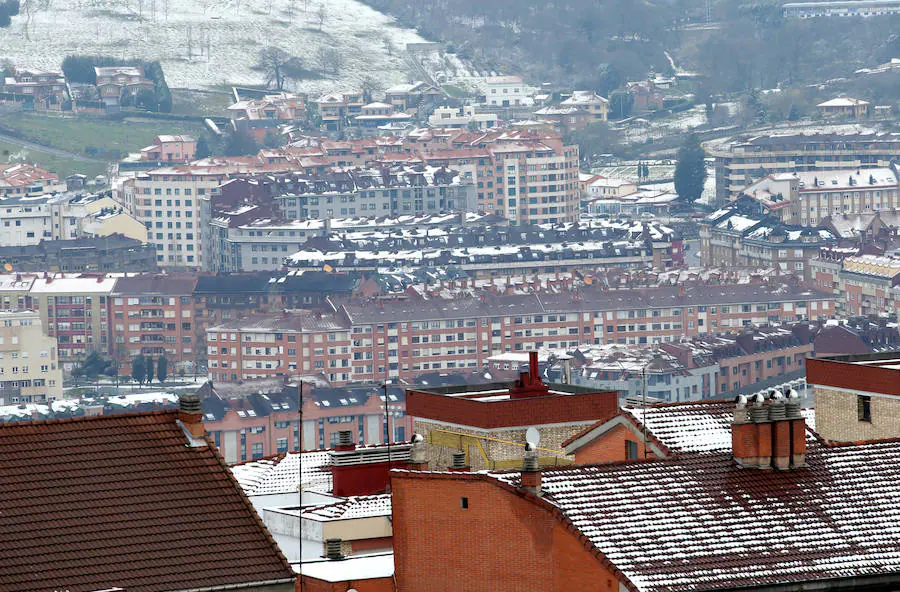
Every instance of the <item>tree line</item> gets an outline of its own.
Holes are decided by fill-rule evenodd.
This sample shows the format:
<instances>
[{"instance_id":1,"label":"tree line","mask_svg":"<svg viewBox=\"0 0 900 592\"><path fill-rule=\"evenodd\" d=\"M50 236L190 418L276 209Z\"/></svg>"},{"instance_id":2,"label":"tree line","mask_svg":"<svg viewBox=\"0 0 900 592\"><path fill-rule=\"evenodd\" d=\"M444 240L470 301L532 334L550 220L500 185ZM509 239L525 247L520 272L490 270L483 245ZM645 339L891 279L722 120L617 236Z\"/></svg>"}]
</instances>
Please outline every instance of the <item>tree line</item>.
<instances>
[{"instance_id":1,"label":"tree line","mask_svg":"<svg viewBox=\"0 0 900 592\"><path fill-rule=\"evenodd\" d=\"M164 383L168 375L168 365L167 358L163 355L159 356L154 364L152 356L137 355L132 360L131 376L142 387L144 383L150 384L154 377L154 372L159 383Z\"/></svg>"}]
</instances>

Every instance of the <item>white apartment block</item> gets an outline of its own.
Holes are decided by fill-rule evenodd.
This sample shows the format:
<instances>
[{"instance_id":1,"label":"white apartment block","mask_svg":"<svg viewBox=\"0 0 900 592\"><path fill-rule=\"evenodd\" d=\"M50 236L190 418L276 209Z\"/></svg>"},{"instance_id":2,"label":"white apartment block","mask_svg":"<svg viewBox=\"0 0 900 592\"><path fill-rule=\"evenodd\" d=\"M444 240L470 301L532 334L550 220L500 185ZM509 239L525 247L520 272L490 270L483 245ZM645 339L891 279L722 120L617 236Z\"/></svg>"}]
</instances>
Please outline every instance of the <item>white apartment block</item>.
<instances>
[{"instance_id":1,"label":"white apartment block","mask_svg":"<svg viewBox=\"0 0 900 592\"><path fill-rule=\"evenodd\" d=\"M124 182L120 190L122 203L148 229L148 242L157 249L157 261L160 267L189 268L199 268L202 262L201 247L202 242L200 218L201 200L215 193L220 184L228 177L228 171L223 167L193 167L183 166L162 168L142 173Z\"/></svg>"},{"instance_id":2,"label":"white apartment block","mask_svg":"<svg viewBox=\"0 0 900 592\"><path fill-rule=\"evenodd\" d=\"M119 206L110 196L104 194L84 195L69 193L24 197L11 197L0 202L0 246L25 246L36 245L42 240L61 240L72 239L82 236L82 224L88 216L105 208L114 208Z\"/></svg>"},{"instance_id":3,"label":"white apartment block","mask_svg":"<svg viewBox=\"0 0 900 592\"><path fill-rule=\"evenodd\" d=\"M0 311L0 404L7 405L22 403L51 401L63 397L62 370L57 358L57 347L56 338L48 337L44 331L40 316L37 312L28 310L16 310L12 311Z\"/></svg>"},{"instance_id":4,"label":"white apartment block","mask_svg":"<svg viewBox=\"0 0 900 592\"><path fill-rule=\"evenodd\" d=\"M485 97L484 104L500 107L529 106L533 104L533 89L525 84L522 76L493 76L482 79L481 86Z\"/></svg>"}]
</instances>

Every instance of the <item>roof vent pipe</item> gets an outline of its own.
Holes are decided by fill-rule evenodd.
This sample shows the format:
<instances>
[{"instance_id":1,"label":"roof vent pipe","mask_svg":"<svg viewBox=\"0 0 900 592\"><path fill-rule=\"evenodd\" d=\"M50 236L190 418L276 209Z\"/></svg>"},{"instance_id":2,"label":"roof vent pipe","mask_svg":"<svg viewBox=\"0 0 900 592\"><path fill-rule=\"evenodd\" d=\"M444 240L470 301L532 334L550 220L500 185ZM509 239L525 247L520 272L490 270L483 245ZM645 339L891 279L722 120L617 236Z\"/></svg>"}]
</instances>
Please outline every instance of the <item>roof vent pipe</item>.
<instances>
[{"instance_id":1,"label":"roof vent pipe","mask_svg":"<svg viewBox=\"0 0 900 592\"><path fill-rule=\"evenodd\" d=\"M339 560L345 557L342 549L343 545L343 542L341 538L330 538L325 540L325 557L330 560Z\"/></svg>"},{"instance_id":2,"label":"roof vent pipe","mask_svg":"<svg viewBox=\"0 0 900 592\"><path fill-rule=\"evenodd\" d=\"M755 423L761 423L768 420L768 409L764 406L765 398L761 393L757 393L749 398L749 402L752 406L750 412L751 421Z\"/></svg>"},{"instance_id":3,"label":"roof vent pipe","mask_svg":"<svg viewBox=\"0 0 900 592\"><path fill-rule=\"evenodd\" d=\"M802 418L800 398L798 391L794 389L790 389L787 394L785 403L786 415L787 419L798 419Z\"/></svg>"},{"instance_id":4,"label":"roof vent pipe","mask_svg":"<svg viewBox=\"0 0 900 592\"><path fill-rule=\"evenodd\" d=\"M352 431L346 430L339 432L338 437L339 435L338 441L339 445L344 446L351 446L355 443L353 441Z\"/></svg>"},{"instance_id":5,"label":"roof vent pipe","mask_svg":"<svg viewBox=\"0 0 900 592\"><path fill-rule=\"evenodd\" d=\"M200 397L196 394L182 394L179 398L179 409L182 413L191 414L200 414L201 412Z\"/></svg>"},{"instance_id":6,"label":"roof vent pipe","mask_svg":"<svg viewBox=\"0 0 900 592\"><path fill-rule=\"evenodd\" d=\"M450 468L454 470L465 470L467 467L466 460L466 456L465 452L460 451L452 453L452 457L451 464Z\"/></svg>"},{"instance_id":7,"label":"roof vent pipe","mask_svg":"<svg viewBox=\"0 0 900 592\"><path fill-rule=\"evenodd\" d=\"M784 395L779 391L775 391L771 396L771 404L769 407L769 411L768 418L772 421L780 421L786 419Z\"/></svg>"}]
</instances>

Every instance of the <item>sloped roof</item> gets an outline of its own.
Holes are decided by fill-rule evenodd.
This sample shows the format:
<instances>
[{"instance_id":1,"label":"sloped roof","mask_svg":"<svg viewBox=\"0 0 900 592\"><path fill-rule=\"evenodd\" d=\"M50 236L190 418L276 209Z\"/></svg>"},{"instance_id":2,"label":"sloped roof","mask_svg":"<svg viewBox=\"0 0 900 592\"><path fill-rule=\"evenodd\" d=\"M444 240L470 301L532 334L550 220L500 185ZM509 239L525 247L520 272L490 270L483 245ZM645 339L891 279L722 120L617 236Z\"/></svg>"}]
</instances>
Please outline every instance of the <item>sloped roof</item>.
<instances>
[{"instance_id":1,"label":"sloped roof","mask_svg":"<svg viewBox=\"0 0 900 592\"><path fill-rule=\"evenodd\" d=\"M706 400L693 402L650 404L644 409L638 406L625 406L621 408L619 414L630 420L637 430L647 429L648 443L660 447L664 453L669 454L684 452L708 452L729 451L732 446L731 427L733 419L734 402L725 400ZM590 426L562 443L563 447L581 441L577 447L595 439L604 433L603 427L607 420L602 420ZM801 409L809 429L815 430L815 416L814 409ZM811 440L814 436L808 432L807 439Z\"/></svg>"},{"instance_id":2,"label":"sloped roof","mask_svg":"<svg viewBox=\"0 0 900 592\"><path fill-rule=\"evenodd\" d=\"M340 502L307 509L303 511L302 517L308 519L320 522L387 516L391 516L392 511L391 494L380 494L367 496L352 496Z\"/></svg>"},{"instance_id":3,"label":"sloped roof","mask_svg":"<svg viewBox=\"0 0 900 592\"><path fill-rule=\"evenodd\" d=\"M703 590L785 584L826 579L900 574L900 509L897 476L900 471L900 440L874 442L832 447L812 441L807 456L808 467L784 472L742 469L733 462L730 452L695 453L659 460L544 469L542 473L542 499L554 507L641 592ZM520 472L491 473L485 476L518 487Z\"/></svg>"},{"instance_id":4,"label":"sloped roof","mask_svg":"<svg viewBox=\"0 0 900 592\"><path fill-rule=\"evenodd\" d=\"M330 458L327 450L316 451L284 453L271 457L244 462L231 467L232 473L247 495L262 495L297 492L298 479L305 489L329 493L332 489L332 476L329 466Z\"/></svg>"},{"instance_id":5,"label":"sloped roof","mask_svg":"<svg viewBox=\"0 0 900 592\"><path fill-rule=\"evenodd\" d=\"M118 586L131 592L155 592L292 580L292 570L216 452L210 446L189 446L175 410L0 425L0 497L3 501L0 524L0 588L5 592L61 590L87 592Z\"/></svg>"}]
</instances>

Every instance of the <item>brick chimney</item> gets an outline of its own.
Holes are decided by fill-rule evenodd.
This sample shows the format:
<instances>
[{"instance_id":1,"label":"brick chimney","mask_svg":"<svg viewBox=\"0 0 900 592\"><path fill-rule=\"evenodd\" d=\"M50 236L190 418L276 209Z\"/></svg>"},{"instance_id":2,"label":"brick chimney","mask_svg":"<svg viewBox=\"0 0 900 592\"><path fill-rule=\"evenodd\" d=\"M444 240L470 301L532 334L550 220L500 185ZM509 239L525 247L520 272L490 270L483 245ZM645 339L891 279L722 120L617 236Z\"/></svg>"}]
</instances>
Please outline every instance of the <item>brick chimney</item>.
<instances>
[{"instance_id":1,"label":"brick chimney","mask_svg":"<svg viewBox=\"0 0 900 592\"><path fill-rule=\"evenodd\" d=\"M736 398L732 431L733 458L743 468L774 469L785 471L806 466L805 462L806 446L806 423L800 411L799 393L791 389L786 397L781 391L772 390L768 398L759 393L748 398L741 395Z\"/></svg>"},{"instance_id":2,"label":"brick chimney","mask_svg":"<svg viewBox=\"0 0 900 592\"><path fill-rule=\"evenodd\" d=\"M183 429L194 438L205 438L206 432L202 421L202 417L199 394L184 394L179 397L179 407L178 420L182 423Z\"/></svg>"},{"instance_id":3,"label":"brick chimney","mask_svg":"<svg viewBox=\"0 0 900 592\"><path fill-rule=\"evenodd\" d=\"M541 478L542 478L538 455L535 444L531 442L527 442L525 448L525 453L523 467L520 480L522 488L538 496L541 496Z\"/></svg>"}]
</instances>

